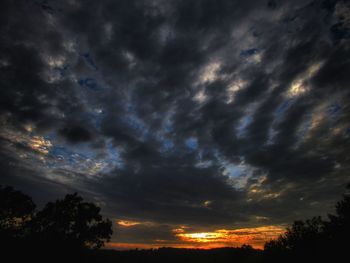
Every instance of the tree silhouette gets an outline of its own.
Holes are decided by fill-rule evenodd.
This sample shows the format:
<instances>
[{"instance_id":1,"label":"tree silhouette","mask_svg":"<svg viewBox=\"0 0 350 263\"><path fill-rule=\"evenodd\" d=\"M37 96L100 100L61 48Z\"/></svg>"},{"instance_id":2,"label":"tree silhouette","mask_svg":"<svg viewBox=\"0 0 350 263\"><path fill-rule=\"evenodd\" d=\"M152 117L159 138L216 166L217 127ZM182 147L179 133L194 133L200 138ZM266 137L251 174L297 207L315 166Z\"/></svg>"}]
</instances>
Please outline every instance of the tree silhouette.
<instances>
[{"instance_id":1,"label":"tree silhouette","mask_svg":"<svg viewBox=\"0 0 350 263\"><path fill-rule=\"evenodd\" d=\"M334 256L347 256L348 242L347 240L350 234L350 183L347 187L347 192L343 195L343 199L336 204L336 215L328 215L328 220L326 221L322 220L321 217L315 217L311 219L303 221L295 221L289 229L283 234L279 236L276 240L272 240L266 243L264 249L265 261L270 262L294 262L302 259L311 258L315 261L325 260L327 258L334 258Z\"/></svg>"},{"instance_id":2,"label":"tree silhouette","mask_svg":"<svg viewBox=\"0 0 350 263\"><path fill-rule=\"evenodd\" d=\"M0 187L0 241L2 252L2 256L11 258L13 262L20 261L23 253L28 258L37 262L60 262L70 260L74 258L89 262L88 255L90 255L90 250L102 247L104 243L109 241L112 234L112 224L110 220L103 218L100 214L100 208L93 203L85 202L77 193L66 195L63 199L47 203L43 209L39 211L35 210L35 205L31 198L24 194L15 190L11 187Z\"/></svg>"},{"instance_id":3,"label":"tree silhouette","mask_svg":"<svg viewBox=\"0 0 350 263\"><path fill-rule=\"evenodd\" d=\"M343 199L338 202L335 207L336 209L336 215L331 215L333 214L328 215L329 221L324 222L325 230L325 234L329 240L329 249L338 253L348 253L348 241L350 234L350 184L348 184L346 193L343 195Z\"/></svg>"},{"instance_id":4,"label":"tree silhouette","mask_svg":"<svg viewBox=\"0 0 350 263\"><path fill-rule=\"evenodd\" d=\"M18 238L24 234L24 226L26 222L32 218L36 206L30 197L16 190L9 186L0 186L0 235L1 239L6 239L8 243L10 239Z\"/></svg>"},{"instance_id":5,"label":"tree silhouette","mask_svg":"<svg viewBox=\"0 0 350 263\"><path fill-rule=\"evenodd\" d=\"M73 194L66 195L64 199L53 202L49 202L42 210L37 213L29 223L29 227L31 230L31 234L42 242L58 243L81 248L99 248L104 245L104 242L109 241L112 234L112 222L108 219L103 219L100 213L100 208L92 203L83 202L83 199L75 193Z\"/></svg>"}]
</instances>

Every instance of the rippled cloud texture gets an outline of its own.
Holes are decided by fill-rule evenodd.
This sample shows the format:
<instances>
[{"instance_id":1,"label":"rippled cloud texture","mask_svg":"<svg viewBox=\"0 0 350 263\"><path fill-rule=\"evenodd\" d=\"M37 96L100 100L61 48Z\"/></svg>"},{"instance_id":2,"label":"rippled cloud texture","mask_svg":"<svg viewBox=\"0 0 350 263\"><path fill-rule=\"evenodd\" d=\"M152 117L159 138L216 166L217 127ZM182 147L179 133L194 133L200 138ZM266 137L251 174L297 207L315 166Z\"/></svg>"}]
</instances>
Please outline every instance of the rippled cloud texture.
<instances>
[{"instance_id":1,"label":"rippled cloud texture","mask_svg":"<svg viewBox=\"0 0 350 263\"><path fill-rule=\"evenodd\" d=\"M102 207L104 213L115 221L113 247L202 246L202 242L214 245L238 245L244 242L259 247L266 240L281 232L284 226L293 220L330 212L335 200L339 199L345 183L349 179L350 93L350 7L348 1L280 1L186 0L172 1L158 0L98 1L78 0L46 1L34 0L12 1L2 0L0 6L0 141L1 183L13 185L31 195L40 204L74 190Z\"/></svg>"}]
</instances>

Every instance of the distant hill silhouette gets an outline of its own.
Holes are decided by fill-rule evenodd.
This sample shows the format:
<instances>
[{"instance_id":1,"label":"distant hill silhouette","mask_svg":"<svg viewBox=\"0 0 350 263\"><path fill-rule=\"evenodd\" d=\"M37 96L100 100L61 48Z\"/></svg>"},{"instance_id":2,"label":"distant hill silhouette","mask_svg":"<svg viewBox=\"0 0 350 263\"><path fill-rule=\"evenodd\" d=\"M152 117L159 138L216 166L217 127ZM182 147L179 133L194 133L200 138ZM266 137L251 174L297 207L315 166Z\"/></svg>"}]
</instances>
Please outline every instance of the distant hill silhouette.
<instances>
[{"instance_id":1,"label":"distant hill silhouette","mask_svg":"<svg viewBox=\"0 0 350 263\"><path fill-rule=\"evenodd\" d=\"M350 232L350 184L342 200L336 204L336 213L328 216L327 221L318 216L304 221L299 220L294 222L279 238L266 243L263 251L254 249L248 245L244 245L240 248L222 248L206 250L198 249L182 249L168 248L122 251L100 249L110 238L112 234L112 222L100 216L100 208L94 204L86 202L76 194L66 195L63 199L48 203L42 210L38 210L30 197L8 186L0 186L0 244L2 261L15 262L31 261L36 262L123 262L127 263L140 262L151 263L164 262L199 262L203 263L238 262L318 262L333 261L341 257L343 262L347 262L348 254L348 239Z\"/></svg>"}]
</instances>

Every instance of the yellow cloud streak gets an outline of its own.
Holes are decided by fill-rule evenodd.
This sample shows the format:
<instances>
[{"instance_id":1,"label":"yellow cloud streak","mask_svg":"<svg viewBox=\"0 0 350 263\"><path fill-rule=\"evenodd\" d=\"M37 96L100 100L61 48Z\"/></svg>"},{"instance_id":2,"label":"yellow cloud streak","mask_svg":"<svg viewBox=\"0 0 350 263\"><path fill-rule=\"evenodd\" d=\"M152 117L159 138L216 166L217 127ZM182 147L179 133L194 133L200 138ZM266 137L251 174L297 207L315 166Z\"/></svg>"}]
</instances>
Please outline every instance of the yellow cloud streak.
<instances>
[{"instance_id":1,"label":"yellow cloud streak","mask_svg":"<svg viewBox=\"0 0 350 263\"><path fill-rule=\"evenodd\" d=\"M130 227L135 226L141 224L141 222L135 221L123 220L119 220L116 222L119 226L126 227Z\"/></svg>"}]
</instances>

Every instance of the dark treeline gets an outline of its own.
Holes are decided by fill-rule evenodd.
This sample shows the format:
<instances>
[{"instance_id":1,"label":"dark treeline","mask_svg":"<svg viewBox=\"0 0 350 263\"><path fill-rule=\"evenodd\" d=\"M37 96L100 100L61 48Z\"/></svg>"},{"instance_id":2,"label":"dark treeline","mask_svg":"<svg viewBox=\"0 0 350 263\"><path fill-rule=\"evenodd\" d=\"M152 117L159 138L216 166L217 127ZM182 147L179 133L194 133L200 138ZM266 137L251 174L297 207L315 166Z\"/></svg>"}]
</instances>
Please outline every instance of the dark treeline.
<instances>
[{"instance_id":1,"label":"dark treeline","mask_svg":"<svg viewBox=\"0 0 350 263\"><path fill-rule=\"evenodd\" d=\"M338 202L335 207L335 214L329 214L327 220L324 220L319 216L303 221L299 220L294 222L291 227L287 228L287 231L276 240L272 240L266 243L264 249L264 260L267 262L296 262L307 258L315 262L319 262L341 260L336 262L348 262L350 245L349 239L350 231L350 183L347 187L347 192L343 195L343 199Z\"/></svg>"},{"instance_id":2,"label":"dark treeline","mask_svg":"<svg viewBox=\"0 0 350 263\"><path fill-rule=\"evenodd\" d=\"M221 248L208 250L163 248L157 249L120 251L100 249L105 243L109 241L112 234L112 222L100 216L100 208L93 204L86 202L76 194L66 195L63 199L48 203L42 210L38 210L30 197L10 187L0 187L0 231L1 257L6 259L10 262L28 261L41 262L126 262L217 262L293 262L309 260L311 262L318 262L333 261L342 258L343 262L347 262L349 245L348 239L350 232L350 185L348 185L347 190L342 199L336 205L334 214L330 214L325 221L320 217L316 217L303 221L296 221L280 237L265 244L264 250L257 250L245 244L240 248Z\"/></svg>"}]
</instances>

